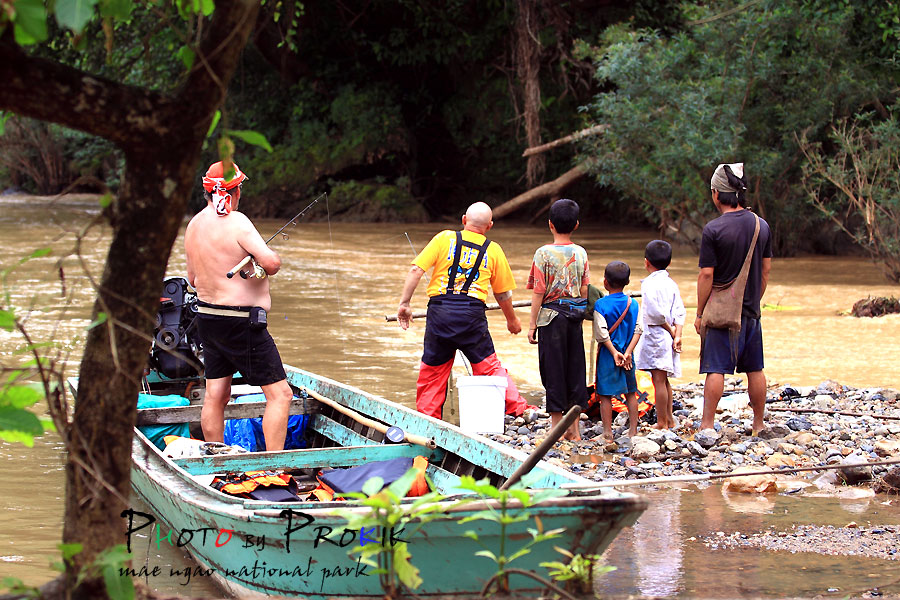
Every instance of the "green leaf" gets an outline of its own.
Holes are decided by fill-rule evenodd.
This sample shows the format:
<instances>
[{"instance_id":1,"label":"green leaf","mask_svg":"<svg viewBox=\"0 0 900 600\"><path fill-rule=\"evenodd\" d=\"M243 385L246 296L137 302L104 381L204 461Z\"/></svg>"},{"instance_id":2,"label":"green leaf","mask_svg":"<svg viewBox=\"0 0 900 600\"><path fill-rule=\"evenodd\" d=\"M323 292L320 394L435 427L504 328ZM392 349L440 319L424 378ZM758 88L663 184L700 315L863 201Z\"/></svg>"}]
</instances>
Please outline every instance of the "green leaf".
<instances>
[{"instance_id":1,"label":"green leaf","mask_svg":"<svg viewBox=\"0 0 900 600\"><path fill-rule=\"evenodd\" d=\"M103 551L95 558L93 563L102 573L108 596L115 600L133 600L135 596L135 589L131 577L121 575L119 569L125 565L132 557L124 544L118 544Z\"/></svg>"},{"instance_id":2,"label":"green leaf","mask_svg":"<svg viewBox=\"0 0 900 600\"><path fill-rule=\"evenodd\" d=\"M365 482L362 488L363 493L369 496L373 496L379 492L384 486L384 482L383 478L377 476L369 479Z\"/></svg>"},{"instance_id":3,"label":"green leaf","mask_svg":"<svg viewBox=\"0 0 900 600\"><path fill-rule=\"evenodd\" d=\"M221 111L217 110L214 115L206 136L208 138L212 135L218 124L221 118Z\"/></svg>"},{"instance_id":4,"label":"green leaf","mask_svg":"<svg viewBox=\"0 0 900 600\"><path fill-rule=\"evenodd\" d=\"M418 470L414 468L410 468L406 473L391 484L387 489L398 498L404 498L411 488L418 474Z\"/></svg>"},{"instance_id":5,"label":"green leaf","mask_svg":"<svg viewBox=\"0 0 900 600\"><path fill-rule=\"evenodd\" d=\"M93 16L95 6L98 0L56 0L55 9L55 13L56 19L60 26L70 29L76 33L81 33L83 29Z\"/></svg>"},{"instance_id":6,"label":"green leaf","mask_svg":"<svg viewBox=\"0 0 900 600\"><path fill-rule=\"evenodd\" d=\"M45 248L40 248L34 251L28 258L31 259L36 258L40 258L49 255L52 251L52 249L48 247L43 247Z\"/></svg>"},{"instance_id":7,"label":"green leaf","mask_svg":"<svg viewBox=\"0 0 900 600\"><path fill-rule=\"evenodd\" d=\"M103 324L107 321L108 317L105 312L100 312L95 320L86 327L87 330L93 329L93 328Z\"/></svg>"},{"instance_id":8,"label":"green leaf","mask_svg":"<svg viewBox=\"0 0 900 600\"><path fill-rule=\"evenodd\" d=\"M532 498L528 491L525 490L515 489L508 490L510 496L520 501L524 507L530 506L532 502Z\"/></svg>"},{"instance_id":9,"label":"green leaf","mask_svg":"<svg viewBox=\"0 0 900 600\"><path fill-rule=\"evenodd\" d=\"M79 543L61 543L56 545L61 553L63 560L67 562L71 560L75 556L83 551L83 544Z\"/></svg>"},{"instance_id":10,"label":"green leaf","mask_svg":"<svg viewBox=\"0 0 900 600\"><path fill-rule=\"evenodd\" d=\"M530 553L530 549L526 547L523 547L507 558L507 563L509 563L520 557Z\"/></svg>"},{"instance_id":11,"label":"green leaf","mask_svg":"<svg viewBox=\"0 0 900 600\"><path fill-rule=\"evenodd\" d=\"M15 327L15 317L13 313L4 309L0 309L0 329L4 329L8 331L12 331Z\"/></svg>"},{"instance_id":12,"label":"green leaf","mask_svg":"<svg viewBox=\"0 0 900 600\"><path fill-rule=\"evenodd\" d=\"M421 572L410 562L411 556L408 550L407 543L398 543L393 549L393 565L399 579L404 585L415 590L423 581L419 574Z\"/></svg>"},{"instance_id":13,"label":"green leaf","mask_svg":"<svg viewBox=\"0 0 900 600\"><path fill-rule=\"evenodd\" d=\"M48 36L46 9L42 0L17 0L14 4L15 15L13 19L15 24L14 33L16 42L21 45L28 45L46 40Z\"/></svg>"},{"instance_id":14,"label":"green leaf","mask_svg":"<svg viewBox=\"0 0 900 600\"><path fill-rule=\"evenodd\" d=\"M107 192L100 198L98 202L102 210L110 206L112 202L112 197L111 193Z\"/></svg>"},{"instance_id":15,"label":"green leaf","mask_svg":"<svg viewBox=\"0 0 900 600\"><path fill-rule=\"evenodd\" d=\"M214 11L215 7L214 0L200 0L200 10L204 16L210 16Z\"/></svg>"},{"instance_id":16,"label":"green leaf","mask_svg":"<svg viewBox=\"0 0 900 600\"><path fill-rule=\"evenodd\" d=\"M481 556L486 557L490 559L496 563L498 560L495 554L488 550L482 550L475 553L474 556Z\"/></svg>"},{"instance_id":17,"label":"green leaf","mask_svg":"<svg viewBox=\"0 0 900 600\"><path fill-rule=\"evenodd\" d=\"M133 0L100 0L99 4L101 16L121 20L125 20L130 17L134 7Z\"/></svg>"},{"instance_id":18,"label":"green leaf","mask_svg":"<svg viewBox=\"0 0 900 600\"><path fill-rule=\"evenodd\" d=\"M273 149L263 134L250 130L227 130L226 132L230 135L238 138L249 144L261 147L271 153Z\"/></svg>"},{"instance_id":19,"label":"green leaf","mask_svg":"<svg viewBox=\"0 0 900 600\"><path fill-rule=\"evenodd\" d=\"M180 59L187 69L190 69L192 66L195 58L195 54L193 50L188 46L184 45L177 51L176 56Z\"/></svg>"},{"instance_id":20,"label":"green leaf","mask_svg":"<svg viewBox=\"0 0 900 600\"><path fill-rule=\"evenodd\" d=\"M25 409L17 409L9 407L0 407L0 438L8 441L21 443L28 447L33 447L34 436L41 435L44 431L40 421L36 415Z\"/></svg>"},{"instance_id":21,"label":"green leaf","mask_svg":"<svg viewBox=\"0 0 900 600\"><path fill-rule=\"evenodd\" d=\"M33 384L26 384L24 385L17 385L4 389L0 394L0 407L11 407L15 409L22 409L34 405L43 398L43 392L38 390Z\"/></svg>"}]
</instances>

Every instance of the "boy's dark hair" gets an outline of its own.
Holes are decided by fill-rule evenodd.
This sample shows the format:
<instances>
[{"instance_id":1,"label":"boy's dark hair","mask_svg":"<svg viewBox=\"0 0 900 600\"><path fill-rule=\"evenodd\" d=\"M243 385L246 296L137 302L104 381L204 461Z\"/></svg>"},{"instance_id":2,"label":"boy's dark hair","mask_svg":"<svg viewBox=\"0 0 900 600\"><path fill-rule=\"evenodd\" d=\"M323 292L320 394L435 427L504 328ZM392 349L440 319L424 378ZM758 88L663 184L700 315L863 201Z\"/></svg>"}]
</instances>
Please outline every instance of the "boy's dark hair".
<instances>
[{"instance_id":1,"label":"boy's dark hair","mask_svg":"<svg viewBox=\"0 0 900 600\"><path fill-rule=\"evenodd\" d=\"M670 265L672 254L672 248L670 244L663 240L653 240L647 244L645 251L645 257L648 261L655 269L660 270L666 269Z\"/></svg>"},{"instance_id":2,"label":"boy's dark hair","mask_svg":"<svg viewBox=\"0 0 900 600\"><path fill-rule=\"evenodd\" d=\"M571 233L575 228L578 221L580 207L574 200L568 199L560 199L553 203L549 210L549 219L558 233L563 234Z\"/></svg>"},{"instance_id":3,"label":"boy's dark hair","mask_svg":"<svg viewBox=\"0 0 900 600\"><path fill-rule=\"evenodd\" d=\"M619 261L612 261L605 267L604 276L610 286L614 289L623 289L630 281L630 268L625 262Z\"/></svg>"}]
</instances>

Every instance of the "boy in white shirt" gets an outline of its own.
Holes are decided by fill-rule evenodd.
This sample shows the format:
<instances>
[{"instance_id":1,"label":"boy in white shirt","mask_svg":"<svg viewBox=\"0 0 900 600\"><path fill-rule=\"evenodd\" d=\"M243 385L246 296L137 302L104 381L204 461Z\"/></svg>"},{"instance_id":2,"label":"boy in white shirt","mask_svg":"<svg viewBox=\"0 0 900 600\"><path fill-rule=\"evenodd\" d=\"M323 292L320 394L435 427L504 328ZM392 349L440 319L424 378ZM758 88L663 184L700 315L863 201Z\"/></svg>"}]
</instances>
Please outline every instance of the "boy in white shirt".
<instances>
[{"instance_id":1,"label":"boy in white shirt","mask_svg":"<svg viewBox=\"0 0 900 600\"><path fill-rule=\"evenodd\" d=\"M682 333L686 312L676 283L670 278L666 269L671 261L672 249L670 244L662 240L653 240L645 248L645 267L650 275L642 281L642 324L643 334L639 341L635 354L636 369L649 371L653 383L658 429L668 429L676 426L672 412L673 400L672 389L668 377L681 377L680 355L682 343Z\"/></svg>"}]
</instances>

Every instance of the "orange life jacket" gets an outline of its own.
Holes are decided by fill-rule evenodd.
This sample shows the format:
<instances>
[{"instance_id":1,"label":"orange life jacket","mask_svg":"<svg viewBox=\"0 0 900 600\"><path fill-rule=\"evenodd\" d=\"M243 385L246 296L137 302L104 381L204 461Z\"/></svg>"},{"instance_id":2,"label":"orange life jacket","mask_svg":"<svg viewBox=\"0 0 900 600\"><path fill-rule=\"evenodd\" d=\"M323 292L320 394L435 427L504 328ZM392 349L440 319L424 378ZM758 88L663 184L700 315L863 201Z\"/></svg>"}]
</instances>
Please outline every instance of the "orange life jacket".
<instances>
[{"instance_id":1,"label":"orange life jacket","mask_svg":"<svg viewBox=\"0 0 900 600\"><path fill-rule=\"evenodd\" d=\"M277 473L270 471L249 471L242 473L234 473L226 475L224 479L220 478L215 478L212 483L212 487L227 494L242 497L249 497L249 493L253 492L258 486L279 486L288 487L292 479L290 475L285 473Z\"/></svg>"}]
</instances>

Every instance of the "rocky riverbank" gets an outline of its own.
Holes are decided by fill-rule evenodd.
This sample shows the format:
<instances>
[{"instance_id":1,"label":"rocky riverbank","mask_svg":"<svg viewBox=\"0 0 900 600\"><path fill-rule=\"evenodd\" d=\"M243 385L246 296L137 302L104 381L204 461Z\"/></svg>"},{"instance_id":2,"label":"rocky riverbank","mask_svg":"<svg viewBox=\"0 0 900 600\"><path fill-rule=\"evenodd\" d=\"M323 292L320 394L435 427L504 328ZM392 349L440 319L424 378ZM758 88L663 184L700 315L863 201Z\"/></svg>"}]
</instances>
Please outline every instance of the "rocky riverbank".
<instances>
[{"instance_id":1,"label":"rocky riverbank","mask_svg":"<svg viewBox=\"0 0 900 600\"><path fill-rule=\"evenodd\" d=\"M639 436L627 438L627 413L618 413L613 423L614 443L603 440L601 422L586 415L581 416L582 442L559 441L545 458L588 479L644 479L661 476L720 474L741 470L761 470L846 464L848 468L837 471L814 471L798 474L821 487L875 481L869 486L884 492L900 493L900 477L886 476L892 467L888 465L853 469L852 464L900 458L900 392L887 389L856 389L829 380L815 387L777 385L769 387L766 410L766 429L754 436L751 428L752 416L742 378L726 378L726 393L720 402L714 429L699 430L703 399L701 383L678 387L674 394L677 429L658 431L646 416L640 421ZM488 436L526 452L531 452L543 440L550 426L547 413L530 412L518 418L507 417L506 433Z\"/></svg>"}]
</instances>

